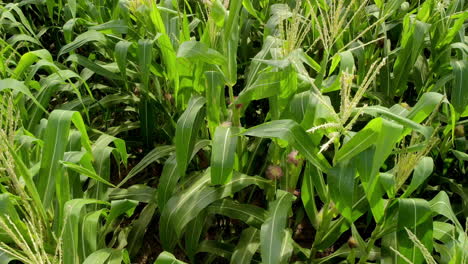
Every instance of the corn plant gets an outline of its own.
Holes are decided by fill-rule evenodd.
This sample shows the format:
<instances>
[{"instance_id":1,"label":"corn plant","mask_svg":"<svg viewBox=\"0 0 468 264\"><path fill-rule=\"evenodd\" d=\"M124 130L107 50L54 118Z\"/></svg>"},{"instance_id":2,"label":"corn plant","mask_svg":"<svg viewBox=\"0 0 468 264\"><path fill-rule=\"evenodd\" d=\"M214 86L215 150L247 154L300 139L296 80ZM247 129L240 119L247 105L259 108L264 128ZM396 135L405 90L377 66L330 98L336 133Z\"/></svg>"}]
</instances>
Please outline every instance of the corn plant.
<instances>
[{"instance_id":1,"label":"corn plant","mask_svg":"<svg viewBox=\"0 0 468 264\"><path fill-rule=\"evenodd\" d=\"M147 0L87 0L47 1L15 1L0 4L0 110L0 263L201 263L465 263L468 258L468 206L466 168L468 146L464 132L468 115L467 4L462 0L405 1L401 0L256 0L151 1Z\"/></svg>"}]
</instances>

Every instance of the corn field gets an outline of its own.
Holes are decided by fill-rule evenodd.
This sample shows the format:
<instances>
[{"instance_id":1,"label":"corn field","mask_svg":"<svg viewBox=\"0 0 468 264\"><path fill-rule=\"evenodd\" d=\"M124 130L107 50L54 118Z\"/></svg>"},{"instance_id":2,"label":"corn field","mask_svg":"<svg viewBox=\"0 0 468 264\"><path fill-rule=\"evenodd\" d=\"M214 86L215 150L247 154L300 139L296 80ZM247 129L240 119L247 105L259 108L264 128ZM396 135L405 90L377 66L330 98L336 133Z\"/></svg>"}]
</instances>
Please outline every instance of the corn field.
<instances>
[{"instance_id":1,"label":"corn field","mask_svg":"<svg viewBox=\"0 0 468 264\"><path fill-rule=\"evenodd\" d=\"M0 264L69 264L262 263L266 264L301 263L468 264L468 143L465 131L468 127L468 1L459 0L0 0Z\"/></svg>"}]
</instances>

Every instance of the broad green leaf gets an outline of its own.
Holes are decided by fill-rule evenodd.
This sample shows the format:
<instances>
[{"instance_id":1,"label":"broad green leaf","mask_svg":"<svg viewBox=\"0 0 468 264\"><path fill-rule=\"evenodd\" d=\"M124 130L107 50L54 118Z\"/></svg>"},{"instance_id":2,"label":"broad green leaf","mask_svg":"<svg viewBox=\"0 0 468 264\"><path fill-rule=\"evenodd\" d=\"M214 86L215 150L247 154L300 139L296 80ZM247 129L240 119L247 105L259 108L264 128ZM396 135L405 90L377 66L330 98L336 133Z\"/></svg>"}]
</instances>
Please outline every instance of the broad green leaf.
<instances>
[{"instance_id":1,"label":"broad green leaf","mask_svg":"<svg viewBox=\"0 0 468 264\"><path fill-rule=\"evenodd\" d=\"M216 128L214 136L212 145L211 164L211 183L215 185L220 184L225 184L231 180L232 175L236 153L237 139L237 133L238 129L234 127L226 127L222 125Z\"/></svg>"},{"instance_id":2,"label":"broad green leaf","mask_svg":"<svg viewBox=\"0 0 468 264\"><path fill-rule=\"evenodd\" d=\"M162 212L159 225L160 227L160 237L164 248L172 249L174 245L174 240L182 235L187 224L193 219L204 209L212 203L223 198L233 194L242 189L250 185L254 184L265 190L269 185L271 181L258 177L253 177L238 173L234 173L233 178L230 182L219 187L212 187L208 185L211 177L208 169L205 173L195 181L186 189L171 198Z\"/></svg>"},{"instance_id":3,"label":"broad green leaf","mask_svg":"<svg viewBox=\"0 0 468 264\"><path fill-rule=\"evenodd\" d=\"M133 227L130 232L128 236L128 250L131 255L135 255L140 249L144 241L144 236L149 225L156 211L157 207L156 203L149 203L144 207L139 216L133 223Z\"/></svg>"},{"instance_id":4,"label":"broad green leaf","mask_svg":"<svg viewBox=\"0 0 468 264\"><path fill-rule=\"evenodd\" d=\"M199 248L200 240L201 235L204 230L206 219L207 219L205 211L200 212L197 217L191 221L188 225L191 228L188 228L186 233L185 236L185 249L189 258L191 263L195 263L195 255L197 252Z\"/></svg>"},{"instance_id":5,"label":"broad green leaf","mask_svg":"<svg viewBox=\"0 0 468 264\"><path fill-rule=\"evenodd\" d=\"M415 130L421 133L428 140L431 136L434 128L430 127L421 125L407 118L400 116L389 111L387 108L379 106L370 106L363 109L363 112L371 115L376 116L380 114L385 117L394 121L404 126Z\"/></svg>"},{"instance_id":6,"label":"broad green leaf","mask_svg":"<svg viewBox=\"0 0 468 264\"><path fill-rule=\"evenodd\" d=\"M152 59L152 50L153 42L150 40L144 39L138 41L138 45L137 54L139 69L140 67L141 78L143 86L142 88L144 92L148 93L149 91L149 79L150 67Z\"/></svg>"},{"instance_id":7,"label":"broad green leaf","mask_svg":"<svg viewBox=\"0 0 468 264\"><path fill-rule=\"evenodd\" d=\"M221 123L221 120L224 120L224 115L226 111L225 95L224 86L224 78L222 74L218 72L214 71L205 71L206 87L206 92L207 116L208 121L211 134L214 133L215 128Z\"/></svg>"},{"instance_id":8,"label":"broad green leaf","mask_svg":"<svg viewBox=\"0 0 468 264\"><path fill-rule=\"evenodd\" d=\"M450 201L449 197L445 191L440 191L433 199L429 201L429 203L430 207L433 212L433 213L442 215L446 217L452 221L461 232L463 232L463 228L452 209L453 208L450 202Z\"/></svg>"},{"instance_id":9,"label":"broad green leaf","mask_svg":"<svg viewBox=\"0 0 468 264\"><path fill-rule=\"evenodd\" d=\"M156 196L156 189L143 184L136 184L131 186L126 189L115 188L110 190L109 197L110 200L116 200L127 199L136 200L142 203L151 203L155 201L154 197Z\"/></svg>"},{"instance_id":10,"label":"broad green leaf","mask_svg":"<svg viewBox=\"0 0 468 264\"><path fill-rule=\"evenodd\" d=\"M292 147L296 149L309 161L323 171L327 171L327 169L331 167L325 158L315 153L318 152L309 136L299 124L291 120L276 120L256 126L245 131L241 134L259 137L274 138L278 138L287 141Z\"/></svg>"},{"instance_id":11,"label":"broad green leaf","mask_svg":"<svg viewBox=\"0 0 468 264\"><path fill-rule=\"evenodd\" d=\"M253 100L257 100L270 97L276 95L280 95L281 83L281 74L278 72L273 72L269 71L260 73L258 77L251 85L244 88L236 100L236 103L247 103Z\"/></svg>"},{"instance_id":12,"label":"broad green leaf","mask_svg":"<svg viewBox=\"0 0 468 264\"><path fill-rule=\"evenodd\" d=\"M38 191L45 208L50 208L56 188L58 192L61 188L61 183L63 179L63 169L60 163L63 159L67 144L71 122L72 122L82 135L81 140L81 144L89 152L91 152L91 148L86 129L81 115L77 112L60 110L54 110L49 117L46 130L44 136L44 147L42 151L41 165L38 177L36 177ZM65 203L67 201L61 201L61 204ZM62 197L57 197L60 201Z\"/></svg>"},{"instance_id":13,"label":"broad green leaf","mask_svg":"<svg viewBox=\"0 0 468 264\"><path fill-rule=\"evenodd\" d=\"M67 61L71 61L76 63L86 68L99 75L109 79L112 80L122 80L121 76L115 73L110 71L102 66L94 62L83 56L76 54L71 54L67 59Z\"/></svg>"},{"instance_id":14,"label":"broad green leaf","mask_svg":"<svg viewBox=\"0 0 468 264\"><path fill-rule=\"evenodd\" d=\"M93 30L89 30L77 36L72 42L67 44L61 48L58 54L58 56L60 56L66 53L68 53L75 50L88 43L97 42L104 45L106 43L106 39L105 35L97 31Z\"/></svg>"},{"instance_id":15,"label":"broad green leaf","mask_svg":"<svg viewBox=\"0 0 468 264\"><path fill-rule=\"evenodd\" d=\"M63 259L63 264L74 264L83 262L85 256L79 255L79 242L80 244L79 235L79 223L83 216L82 211L86 205L91 204L107 204L101 201L90 199L75 199L66 202L64 208L65 215L64 218L65 220L62 239L63 243L62 248L68 254L64 254ZM87 262L90 263L96 263L94 262Z\"/></svg>"},{"instance_id":16,"label":"broad green leaf","mask_svg":"<svg viewBox=\"0 0 468 264\"><path fill-rule=\"evenodd\" d=\"M451 94L451 102L458 113L463 113L463 112L468 104L468 82L466 79L468 75L468 67L467 62L462 60L454 61L453 60L452 64L454 79L453 86Z\"/></svg>"},{"instance_id":17,"label":"broad green leaf","mask_svg":"<svg viewBox=\"0 0 468 264\"><path fill-rule=\"evenodd\" d=\"M401 95L407 88L407 80L410 72L423 48L424 40L425 36L429 29L430 25L411 17L408 13L403 20L403 30L401 40L401 48L398 53L393 69L395 93Z\"/></svg>"},{"instance_id":18,"label":"broad green leaf","mask_svg":"<svg viewBox=\"0 0 468 264\"><path fill-rule=\"evenodd\" d=\"M425 263L422 254L419 250L409 238L408 234L404 228L408 228L411 232L417 236L417 237L430 252L432 251L432 229L433 231L431 210L427 201L420 199L400 199L398 203L398 215L396 236L397 248L394 249L415 264L421 263ZM407 263L404 259L398 256L395 256L395 263Z\"/></svg>"},{"instance_id":19,"label":"broad green leaf","mask_svg":"<svg viewBox=\"0 0 468 264\"><path fill-rule=\"evenodd\" d=\"M178 97L179 99L179 65L177 65L176 53L168 35L160 31L162 34L157 38L156 42L160 49L163 61L166 67L168 79L173 83L174 91L176 101L177 105L179 102ZM153 8L156 10L158 8Z\"/></svg>"},{"instance_id":20,"label":"broad green leaf","mask_svg":"<svg viewBox=\"0 0 468 264\"><path fill-rule=\"evenodd\" d=\"M129 218L133 213L133 212L138 204L138 201L125 199L123 200L117 200L111 201L111 207L108 215L106 219L106 220L109 224L111 222L121 215L126 214Z\"/></svg>"},{"instance_id":21,"label":"broad green leaf","mask_svg":"<svg viewBox=\"0 0 468 264\"><path fill-rule=\"evenodd\" d=\"M123 254L121 249L105 248L104 248L94 252L90 255L84 260L83 264L118 264L122 263L123 258Z\"/></svg>"},{"instance_id":22,"label":"broad green leaf","mask_svg":"<svg viewBox=\"0 0 468 264\"><path fill-rule=\"evenodd\" d=\"M89 27L89 30L102 31L110 33L119 34L127 34L128 30L128 26L124 20L118 19L120 20L111 20L107 22L95 26Z\"/></svg>"},{"instance_id":23,"label":"broad green leaf","mask_svg":"<svg viewBox=\"0 0 468 264\"><path fill-rule=\"evenodd\" d=\"M312 173L318 173L316 167L311 168L310 164L306 164L306 166L301 187L301 198L304 208L309 219L314 228L318 229L319 224L318 217L318 210L315 201L314 181L312 178ZM323 201L327 203L327 200Z\"/></svg>"},{"instance_id":24,"label":"broad green leaf","mask_svg":"<svg viewBox=\"0 0 468 264\"><path fill-rule=\"evenodd\" d=\"M406 118L410 119L416 123L420 123L421 122L433 112L435 108L444 98L445 97L441 94L432 92L427 92L429 93L424 93L406 116Z\"/></svg>"},{"instance_id":25,"label":"broad green leaf","mask_svg":"<svg viewBox=\"0 0 468 264\"><path fill-rule=\"evenodd\" d=\"M237 82L237 51L239 44L239 13L242 7L242 0L231 0L229 3L229 14L224 28L223 43L223 48L225 56L226 63L222 64L224 67L224 72L226 77L226 81L232 86Z\"/></svg>"},{"instance_id":26,"label":"broad green leaf","mask_svg":"<svg viewBox=\"0 0 468 264\"><path fill-rule=\"evenodd\" d=\"M157 131L157 125L155 121L157 120L158 109L156 109L156 101L148 96L144 96L144 97L140 99L138 111L140 120L140 128L144 145L147 148L153 147L156 139ZM143 88L146 89L148 88ZM144 91L147 92L149 91Z\"/></svg>"},{"instance_id":27,"label":"broad green leaf","mask_svg":"<svg viewBox=\"0 0 468 264\"><path fill-rule=\"evenodd\" d=\"M200 248L199 246L198 252L202 252L209 253L215 256L219 256L226 259L230 259L234 250L234 245L223 242L212 240L205 240L200 243Z\"/></svg>"},{"instance_id":28,"label":"broad green leaf","mask_svg":"<svg viewBox=\"0 0 468 264\"><path fill-rule=\"evenodd\" d=\"M177 54L177 58L185 58L192 61L199 61L211 64L215 64L222 65L226 63L226 58L221 54L217 51L209 48L204 44L200 42L191 40L192 41L187 41L182 43L179 47Z\"/></svg>"},{"instance_id":29,"label":"broad green leaf","mask_svg":"<svg viewBox=\"0 0 468 264\"><path fill-rule=\"evenodd\" d=\"M159 181L158 192L157 197L158 205L161 211L163 210L167 202L173 194L175 192L177 184L181 176L178 171L176 158L174 153L166 161L163 168ZM201 149L209 145L212 142L208 140L199 140L195 145L192 152L191 159L193 159L194 155Z\"/></svg>"},{"instance_id":30,"label":"broad green leaf","mask_svg":"<svg viewBox=\"0 0 468 264\"><path fill-rule=\"evenodd\" d=\"M360 131L356 134L347 142L341 147L335 155L334 160L336 164L344 160L348 160L357 155L375 143L381 130L382 122L382 118L377 118L372 120Z\"/></svg>"},{"instance_id":31,"label":"broad green leaf","mask_svg":"<svg viewBox=\"0 0 468 264\"><path fill-rule=\"evenodd\" d=\"M281 263L285 264L291 262L289 261L293 253L293 243L292 234L290 229L286 229L283 231L282 248L281 246L280 257L281 257L280 262Z\"/></svg>"},{"instance_id":32,"label":"broad green leaf","mask_svg":"<svg viewBox=\"0 0 468 264\"><path fill-rule=\"evenodd\" d=\"M433 170L434 164L434 163L431 157L423 157L418 163L415 168L413 174L413 176L410 184L401 197L403 197L401 198L407 197L417 189L431 174Z\"/></svg>"},{"instance_id":33,"label":"broad green leaf","mask_svg":"<svg viewBox=\"0 0 468 264\"><path fill-rule=\"evenodd\" d=\"M20 43L29 42L37 45L41 47L43 47L42 46L41 42L34 37L24 34L15 34L6 41L12 46L19 42Z\"/></svg>"},{"instance_id":34,"label":"broad green leaf","mask_svg":"<svg viewBox=\"0 0 468 264\"><path fill-rule=\"evenodd\" d=\"M155 264L187 264L184 262L176 259L175 256L170 253L166 251L163 251L158 257L154 263Z\"/></svg>"},{"instance_id":35,"label":"broad green leaf","mask_svg":"<svg viewBox=\"0 0 468 264\"><path fill-rule=\"evenodd\" d=\"M352 221L352 211L354 192L354 180L356 173L356 169L354 165L349 162L341 162L336 165L328 171L327 180L331 196L336 206L342 215L351 223Z\"/></svg>"},{"instance_id":36,"label":"broad green leaf","mask_svg":"<svg viewBox=\"0 0 468 264\"><path fill-rule=\"evenodd\" d=\"M86 168L70 162L60 162L64 167L72 170L88 177L97 181L105 184L111 187L115 187L115 185L114 185L103 178L94 171L90 169Z\"/></svg>"},{"instance_id":37,"label":"broad green leaf","mask_svg":"<svg viewBox=\"0 0 468 264\"><path fill-rule=\"evenodd\" d=\"M262 261L269 264L282 263L282 250L287 239L284 235L285 229L286 228L289 211L295 198L292 194L281 190L277 190L277 199L269 203L269 214L267 219L261 228L260 236Z\"/></svg>"},{"instance_id":38,"label":"broad green leaf","mask_svg":"<svg viewBox=\"0 0 468 264\"><path fill-rule=\"evenodd\" d=\"M241 204L237 202L230 199L223 199L213 203L207 207L207 212L210 214L217 214L227 216L227 217L240 220L253 227L260 228L263 223L267 217L267 211L260 207L248 204Z\"/></svg>"},{"instance_id":39,"label":"broad green leaf","mask_svg":"<svg viewBox=\"0 0 468 264\"><path fill-rule=\"evenodd\" d=\"M36 63L39 59L43 59L49 62L53 61L52 60L52 57L50 53L46 50L44 49L40 49L42 50L37 50L28 52L22 55L12 75L16 78L14 79L19 79L25 71L28 68L34 63Z\"/></svg>"},{"instance_id":40,"label":"broad green leaf","mask_svg":"<svg viewBox=\"0 0 468 264\"><path fill-rule=\"evenodd\" d=\"M168 155L175 150L175 147L171 146L160 146L155 148L151 151L142 159L141 159L139 163L133 167L127 175L117 186L117 187L124 186L122 185L135 176L140 172L143 170L152 163Z\"/></svg>"},{"instance_id":41,"label":"broad green leaf","mask_svg":"<svg viewBox=\"0 0 468 264\"><path fill-rule=\"evenodd\" d=\"M255 253L258 249L260 245L260 232L257 228L250 227L243 230L238 243L231 257L230 264L237 264L252 263L252 258Z\"/></svg>"},{"instance_id":42,"label":"broad green leaf","mask_svg":"<svg viewBox=\"0 0 468 264\"><path fill-rule=\"evenodd\" d=\"M23 82L13 79L2 79L4 80L0 80L0 91L2 91L6 89L12 89L13 91L22 93L31 99L38 108L47 114L47 110L40 104L36 98L30 91L26 85L25 86Z\"/></svg>"},{"instance_id":43,"label":"broad green leaf","mask_svg":"<svg viewBox=\"0 0 468 264\"><path fill-rule=\"evenodd\" d=\"M201 111L206 101L205 97L197 96L193 96L190 100L187 108L177 121L175 140L176 152L176 158L179 172L182 178L184 176L186 171L191 153L197 137L198 132L203 123L204 116Z\"/></svg>"},{"instance_id":44,"label":"broad green leaf","mask_svg":"<svg viewBox=\"0 0 468 264\"><path fill-rule=\"evenodd\" d=\"M92 211L84 216L82 222L81 227L80 248L83 256L88 256L92 253L98 250L98 242L100 239L100 234L99 229L101 228L101 224L102 218L105 213L106 209L100 209L102 210Z\"/></svg>"},{"instance_id":45,"label":"broad green leaf","mask_svg":"<svg viewBox=\"0 0 468 264\"><path fill-rule=\"evenodd\" d=\"M124 80L126 80L127 58L128 50L132 44L133 43L123 40L118 42L115 46L114 54L115 60L118 66Z\"/></svg>"}]
</instances>

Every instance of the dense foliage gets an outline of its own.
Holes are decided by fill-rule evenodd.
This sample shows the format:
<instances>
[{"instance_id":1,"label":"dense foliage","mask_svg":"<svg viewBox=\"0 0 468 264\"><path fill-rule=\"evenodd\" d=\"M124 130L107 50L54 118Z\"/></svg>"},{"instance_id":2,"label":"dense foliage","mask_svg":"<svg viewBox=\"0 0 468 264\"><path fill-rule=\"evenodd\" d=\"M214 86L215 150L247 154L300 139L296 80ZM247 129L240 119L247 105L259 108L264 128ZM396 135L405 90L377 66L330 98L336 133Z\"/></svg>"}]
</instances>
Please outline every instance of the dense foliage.
<instances>
[{"instance_id":1,"label":"dense foliage","mask_svg":"<svg viewBox=\"0 0 468 264\"><path fill-rule=\"evenodd\" d=\"M0 264L15 263L113 264L122 263L415 263L468 263L468 214L467 143L465 131L468 121L468 3L463 0L301 0L59 0L1 1L0 15Z\"/></svg>"}]
</instances>

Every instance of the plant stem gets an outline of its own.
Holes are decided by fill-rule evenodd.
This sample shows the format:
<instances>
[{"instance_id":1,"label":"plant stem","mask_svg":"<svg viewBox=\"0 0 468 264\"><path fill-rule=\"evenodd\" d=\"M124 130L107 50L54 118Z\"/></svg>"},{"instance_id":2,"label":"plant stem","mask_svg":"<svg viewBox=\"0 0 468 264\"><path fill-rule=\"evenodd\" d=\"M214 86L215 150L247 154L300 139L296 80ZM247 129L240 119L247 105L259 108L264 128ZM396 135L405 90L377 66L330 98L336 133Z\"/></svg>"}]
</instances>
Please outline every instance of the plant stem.
<instances>
[{"instance_id":1,"label":"plant stem","mask_svg":"<svg viewBox=\"0 0 468 264\"><path fill-rule=\"evenodd\" d=\"M378 224L372 233L368 243L367 242L366 252L365 250L363 257L362 255L358 263L359 264L367 263L366 262L369 256L369 254L371 250L374 246L374 244L379 237L381 232L381 226L382 225Z\"/></svg>"}]
</instances>

